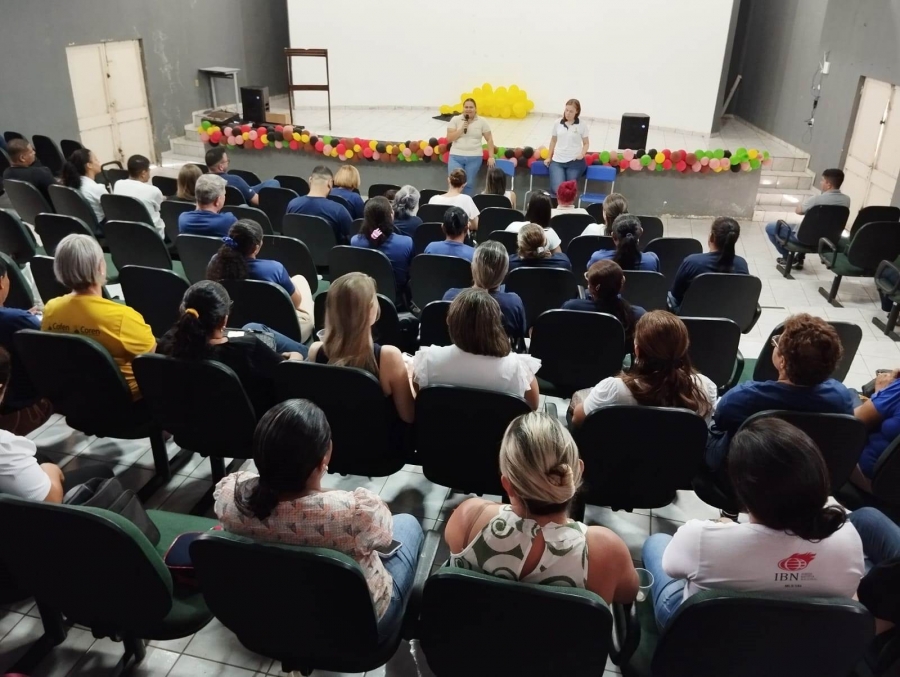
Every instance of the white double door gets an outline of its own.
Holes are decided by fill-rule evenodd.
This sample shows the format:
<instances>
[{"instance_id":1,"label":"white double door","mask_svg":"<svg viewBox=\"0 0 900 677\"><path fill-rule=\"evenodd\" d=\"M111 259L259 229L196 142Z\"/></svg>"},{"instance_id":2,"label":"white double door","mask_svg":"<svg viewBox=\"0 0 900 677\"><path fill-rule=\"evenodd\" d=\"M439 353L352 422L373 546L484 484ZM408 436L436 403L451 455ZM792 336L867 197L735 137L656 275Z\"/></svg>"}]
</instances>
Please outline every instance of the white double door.
<instances>
[{"instance_id":1,"label":"white double door","mask_svg":"<svg viewBox=\"0 0 900 677\"><path fill-rule=\"evenodd\" d=\"M851 198L851 210L848 229L862 207L874 205L886 206L891 204L900 171L900 87L867 77L863 84L858 108L844 168L845 180L841 190Z\"/></svg>"},{"instance_id":2,"label":"white double door","mask_svg":"<svg viewBox=\"0 0 900 677\"><path fill-rule=\"evenodd\" d=\"M94 152L102 163L118 160L124 165L130 155L140 154L156 162L146 89L140 40L130 40L67 47L67 59L82 145Z\"/></svg>"}]
</instances>

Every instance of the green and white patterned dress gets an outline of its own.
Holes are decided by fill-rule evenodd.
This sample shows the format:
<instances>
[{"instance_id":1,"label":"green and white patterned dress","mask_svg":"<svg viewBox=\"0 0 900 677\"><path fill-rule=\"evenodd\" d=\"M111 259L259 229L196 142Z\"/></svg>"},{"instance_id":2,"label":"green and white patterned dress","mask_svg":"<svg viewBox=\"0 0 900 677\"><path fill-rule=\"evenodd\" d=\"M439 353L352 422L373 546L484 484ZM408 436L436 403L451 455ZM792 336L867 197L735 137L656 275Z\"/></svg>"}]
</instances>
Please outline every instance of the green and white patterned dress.
<instances>
[{"instance_id":1,"label":"green and white patterned dress","mask_svg":"<svg viewBox=\"0 0 900 677\"><path fill-rule=\"evenodd\" d=\"M450 565L487 574L509 580L538 584L580 588L586 588L588 552L586 538L587 526L571 519L565 524L550 523L541 528L534 520L520 517L515 513L510 505L503 505L499 512L461 553L450 555ZM546 546L540 560L534 570L525 577L521 577L521 571L539 531L543 533Z\"/></svg>"}]
</instances>

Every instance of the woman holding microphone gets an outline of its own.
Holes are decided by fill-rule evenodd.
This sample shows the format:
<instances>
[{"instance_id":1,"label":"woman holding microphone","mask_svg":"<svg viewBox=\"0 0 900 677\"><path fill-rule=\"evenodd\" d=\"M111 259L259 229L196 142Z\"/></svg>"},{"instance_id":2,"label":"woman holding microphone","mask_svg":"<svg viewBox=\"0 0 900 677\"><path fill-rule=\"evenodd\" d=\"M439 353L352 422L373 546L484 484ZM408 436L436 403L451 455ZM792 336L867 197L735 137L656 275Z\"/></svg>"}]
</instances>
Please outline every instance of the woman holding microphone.
<instances>
[{"instance_id":1,"label":"woman holding microphone","mask_svg":"<svg viewBox=\"0 0 900 677\"><path fill-rule=\"evenodd\" d=\"M476 183L476 177L483 161L482 136L488 144L488 166L493 167L495 163L495 149L490 128L486 120L477 115L477 109L475 100L470 98L465 100L463 114L453 117L448 125L447 134L448 141L452 143L448 164L448 174L459 168L464 170L468 179L465 189L465 193L471 196L474 192L473 187Z\"/></svg>"},{"instance_id":2,"label":"woman holding microphone","mask_svg":"<svg viewBox=\"0 0 900 677\"><path fill-rule=\"evenodd\" d=\"M581 106L577 99L571 99L566 102L563 118L559 122L554 124L549 150L548 158L544 162L549 168L551 189L551 193L555 198L558 186L565 181L580 179L585 170L586 166L584 158L589 146L589 127L580 121Z\"/></svg>"}]
</instances>

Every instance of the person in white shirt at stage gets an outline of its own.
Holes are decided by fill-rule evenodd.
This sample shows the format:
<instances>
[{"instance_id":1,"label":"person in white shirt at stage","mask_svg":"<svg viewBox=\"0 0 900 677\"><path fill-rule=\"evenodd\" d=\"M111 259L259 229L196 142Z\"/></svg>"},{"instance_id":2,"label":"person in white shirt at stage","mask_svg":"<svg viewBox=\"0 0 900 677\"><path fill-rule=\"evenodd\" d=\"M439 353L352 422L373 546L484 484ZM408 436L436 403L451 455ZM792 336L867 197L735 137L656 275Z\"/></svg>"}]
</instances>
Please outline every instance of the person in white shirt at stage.
<instances>
[{"instance_id":1,"label":"person in white shirt at stage","mask_svg":"<svg viewBox=\"0 0 900 677\"><path fill-rule=\"evenodd\" d=\"M551 190L551 195L556 196L559 185L565 181L580 179L585 170L586 165L584 158L589 146L589 127L580 121L581 107L580 102L576 99L570 99L566 103L562 119L554 125L552 132L548 158L544 162L549 167Z\"/></svg>"},{"instance_id":2,"label":"person in white shirt at stage","mask_svg":"<svg viewBox=\"0 0 900 677\"><path fill-rule=\"evenodd\" d=\"M96 182L95 177L101 173L101 165L97 157L91 150L81 148L72 153L62 168L61 177L62 184L77 191L85 200L89 204L95 215L98 223L102 225L105 217L101 204L101 196L108 193L105 186Z\"/></svg>"},{"instance_id":3,"label":"person in white shirt at stage","mask_svg":"<svg viewBox=\"0 0 900 677\"><path fill-rule=\"evenodd\" d=\"M464 192L467 185L467 174L465 170L460 168L452 170L448 177L448 191L444 194L432 196L428 204L457 206L465 211L469 219L468 227L470 231L476 231L478 227L478 218L480 213L471 196Z\"/></svg>"},{"instance_id":4,"label":"person in white shirt at stage","mask_svg":"<svg viewBox=\"0 0 900 677\"><path fill-rule=\"evenodd\" d=\"M150 160L142 155L132 155L127 162L127 167L129 178L116 181L112 194L132 197L137 199L145 205L157 229L162 236L164 232L164 223L160 214L160 207L165 198L160 189L150 183Z\"/></svg>"},{"instance_id":5,"label":"person in white shirt at stage","mask_svg":"<svg viewBox=\"0 0 900 677\"><path fill-rule=\"evenodd\" d=\"M862 540L842 507L829 503L830 483L828 469L818 448L804 432L777 418L763 418L745 426L731 441L728 471L738 502L749 515L748 523L736 523L727 518L715 520L691 520L679 528L675 535L655 534L644 543L642 556L644 567L653 574L652 596L657 623L662 630L683 601L699 591L710 589L771 593L801 597L853 597L865 570Z\"/></svg>"},{"instance_id":6,"label":"person in white shirt at stage","mask_svg":"<svg viewBox=\"0 0 900 677\"><path fill-rule=\"evenodd\" d=\"M487 159L488 167L494 167L495 161L495 149L490 127L486 120L478 115L475 99L468 98L464 103L463 114L453 117L448 124L447 139L452 145L449 152L448 173L452 174L456 169L463 169L469 178L469 185L465 187L466 194L471 196L474 192L472 187L476 182L478 172L482 166L483 160L482 137L488 143L488 155Z\"/></svg>"}]
</instances>

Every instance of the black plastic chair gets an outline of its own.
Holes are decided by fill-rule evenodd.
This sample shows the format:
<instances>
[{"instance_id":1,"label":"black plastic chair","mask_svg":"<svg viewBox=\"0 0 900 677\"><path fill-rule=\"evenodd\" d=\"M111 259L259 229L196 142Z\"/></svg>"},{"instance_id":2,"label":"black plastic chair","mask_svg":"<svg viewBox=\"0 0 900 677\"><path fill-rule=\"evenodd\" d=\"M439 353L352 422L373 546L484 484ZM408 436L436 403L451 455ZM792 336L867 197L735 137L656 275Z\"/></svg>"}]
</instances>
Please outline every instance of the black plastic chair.
<instances>
[{"instance_id":1,"label":"black plastic chair","mask_svg":"<svg viewBox=\"0 0 900 677\"><path fill-rule=\"evenodd\" d=\"M442 224L435 222L421 223L413 235L414 249L415 254L419 255L424 253L425 249L430 243L443 241L445 237Z\"/></svg>"},{"instance_id":2,"label":"black plastic chair","mask_svg":"<svg viewBox=\"0 0 900 677\"><path fill-rule=\"evenodd\" d=\"M581 235L571 240L566 251L567 255L572 263L573 273L581 286L585 286L582 281L587 271L589 262L594 253L600 250L616 248L611 237L607 236Z\"/></svg>"},{"instance_id":3,"label":"black plastic chair","mask_svg":"<svg viewBox=\"0 0 900 677\"><path fill-rule=\"evenodd\" d=\"M206 174L209 173L209 169L205 163L185 163L187 164L191 164L196 167L200 170L202 174Z\"/></svg>"},{"instance_id":4,"label":"black plastic chair","mask_svg":"<svg viewBox=\"0 0 900 677\"><path fill-rule=\"evenodd\" d=\"M420 198L419 203L421 207L428 204L431 198L438 195L442 195L446 193L446 191L442 189L422 189L420 192Z\"/></svg>"},{"instance_id":5,"label":"black plastic chair","mask_svg":"<svg viewBox=\"0 0 900 677\"><path fill-rule=\"evenodd\" d=\"M54 210L57 214L70 216L81 220L90 230L91 234L96 237L100 227L95 212L80 193L73 189L62 185L54 185L49 187L49 193L54 206Z\"/></svg>"},{"instance_id":6,"label":"black plastic chair","mask_svg":"<svg viewBox=\"0 0 900 677\"><path fill-rule=\"evenodd\" d=\"M663 632L652 660L652 674L656 677L710 676L717 675L732 677L794 677L798 675L814 675L818 677L845 677L854 671L874 637L874 622L868 611L859 603L850 599L805 597L709 590L693 595L682 603ZM735 631L738 627L753 628L752 632Z\"/></svg>"},{"instance_id":7,"label":"black plastic chair","mask_svg":"<svg viewBox=\"0 0 900 677\"><path fill-rule=\"evenodd\" d=\"M491 207L480 212L478 219L478 229L477 233L480 240L488 239L491 234L498 230L505 230L511 223L525 221L525 215L517 209L497 207ZM425 219L420 208L418 215L424 220L443 221L443 211L438 219Z\"/></svg>"},{"instance_id":8,"label":"black plastic chair","mask_svg":"<svg viewBox=\"0 0 900 677\"><path fill-rule=\"evenodd\" d=\"M843 307L835 300L843 276L858 277L873 277L882 260L895 260L900 254L900 225L895 221L869 222L860 227L841 252L840 244L823 238L819 242L818 249L820 258L827 268L836 275L829 292L820 286L819 293L834 307Z\"/></svg>"},{"instance_id":9,"label":"black plastic chair","mask_svg":"<svg viewBox=\"0 0 900 677\"><path fill-rule=\"evenodd\" d=\"M75 151L83 149L83 145L79 141L68 139L62 139L60 142L60 148L64 157L69 158Z\"/></svg>"},{"instance_id":10,"label":"black plastic chair","mask_svg":"<svg viewBox=\"0 0 900 677\"><path fill-rule=\"evenodd\" d=\"M32 184L24 181L4 179L3 186L9 198L13 208L17 213L22 221L35 226L36 215L43 213L53 213L53 209L41 192Z\"/></svg>"},{"instance_id":11,"label":"black plastic chair","mask_svg":"<svg viewBox=\"0 0 900 677\"><path fill-rule=\"evenodd\" d=\"M0 176L1 178L6 169L12 166L11 161L6 151L0 148ZM2 181L0 181L0 194L4 194L5 190L2 185Z\"/></svg>"},{"instance_id":12,"label":"black plastic chair","mask_svg":"<svg viewBox=\"0 0 900 677\"><path fill-rule=\"evenodd\" d=\"M420 316L420 329L419 342L420 346L428 346L432 345L445 346L452 344L447 323L447 315L451 302L438 300L425 305Z\"/></svg>"},{"instance_id":13,"label":"black plastic chair","mask_svg":"<svg viewBox=\"0 0 900 677\"><path fill-rule=\"evenodd\" d=\"M38 294L44 304L54 298L68 294L70 291L56 279L53 268L54 262L54 258L49 256L37 255L31 261L30 265L32 274Z\"/></svg>"},{"instance_id":14,"label":"black plastic chair","mask_svg":"<svg viewBox=\"0 0 900 677\"><path fill-rule=\"evenodd\" d=\"M650 271L638 271L630 270L625 272L625 287L622 295L632 304L642 307L647 311L668 309L667 297L669 286L667 279L661 273Z\"/></svg>"},{"instance_id":15,"label":"black plastic chair","mask_svg":"<svg viewBox=\"0 0 900 677\"><path fill-rule=\"evenodd\" d=\"M378 292L384 295L396 305L396 287L393 269L389 260L385 254L378 250L344 245L333 247L330 251L328 259L330 277L332 281L350 272L362 272L372 277L375 281Z\"/></svg>"},{"instance_id":16,"label":"black plastic chair","mask_svg":"<svg viewBox=\"0 0 900 677\"><path fill-rule=\"evenodd\" d=\"M32 138L32 145L35 151L36 156L40 163L49 169L54 176L59 176L65 162L65 158L56 143L49 137L42 135L35 134Z\"/></svg>"},{"instance_id":17,"label":"black plastic chair","mask_svg":"<svg viewBox=\"0 0 900 677\"><path fill-rule=\"evenodd\" d=\"M529 328L533 326L540 315L548 310L559 309L565 302L578 296L578 287L576 279L571 271L559 268L520 268L511 272L506 279L506 291L516 293L521 297L526 311L526 323Z\"/></svg>"},{"instance_id":18,"label":"black plastic chair","mask_svg":"<svg viewBox=\"0 0 900 677\"><path fill-rule=\"evenodd\" d=\"M340 205L345 208L349 215L353 215L353 208L348 201L341 197L337 195L329 194L326 198Z\"/></svg>"},{"instance_id":19,"label":"black plastic chair","mask_svg":"<svg viewBox=\"0 0 900 677\"><path fill-rule=\"evenodd\" d=\"M597 223L594 218L588 214L570 213L572 214L560 214L551 218L549 227L553 229L559 237L561 241L560 247L563 252L567 251L570 242L575 238L581 236L586 227Z\"/></svg>"},{"instance_id":20,"label":"black plastic chair","mask_svg":"<svg viewBox=\"0 0 900 677\"><path fill-rule=\"evenodd\" d=\"M281 187L267 187L260 189L257 193L259 198L258 206L268 217L274 232L281 233L283 219L287 211L288 204L299 195L297 192L285 187L283 182Z\"/></svg>"},{"instance_id":21,"label":"black plastic chair","mask_svg":"<svg viewBox=\"0 0 900 677\"><path fill-rule=\"evenodd\" d=\"M309 194L309 185L306 180L300 177L291 175L277 175L273 178L278 181L281 187L287 189L291 190L298 196L303 196Z\"/></svg>"},{"instance_id":22,"label":"black plastic chair","mask_svg":"<svg viewBox=\"0 0 900 677\"><path fill-rule=\"evenodd\" d=\"M160 210L160 214L164 224L165 234L168 241L174 245L180 233L178 221L181 214L187 212L193 211L197 208L194 203L185 202L174 200L165 200L162 204Z\"/></svg>"},{"instance_id":23,"label":"black plastic chair","mask_svg":"<svg viewBox=\"0 0 900 677\"><path fill-rule=\"evenodd\" d=\"M759 319L761 312L758 302L762 286L761 280L755 276L730 273L704 273L695 278L686 291L679 309L679 315L689 317L722 317L730 319L737 323L743 333L749 332Z\"/></svg>"},{"instance_id":24,"label":"black plastic chair","mask_svg":"<svg viewBox=\"0 0 900 677\"><path fill-rule=\"evenodd\" d=\"M501 243L506 249L509 256L517 253L517 233L503 230L493 230L487 238L488 241L496 241Z\"/></svg>"},{"instance_id":25,"label":"black plastic chair","mask_svg":"<svg viewBox=\"0 0 900 677\"><path fill-rule=\"evenodd\" d=\"M642 239L642 251L655 253L658 257L660 262L660 271L668 280L673 281L682 262L689 255L703 253L703 247L701 242L693 238L662 237L651 241Z\"/></svg>"},{"instance_id":26,"label":"black plastic chair","mask_svg":"<svg viewBox=\"0 0 900 677\"><path fill-rule=\"evenodd\" d=\"M594 218L596 223L600 224L604 224L604 220L603 203L589 203L585 208L588 213Z\"/></svg>"},{"instance_id":27,"label":"black plastic chair","mask_svg":"<svg viewBox=\"0 0 900 677\"><path fill-rule=\"evenodd\" d=\"M398 420L392 400L385 396L378 379L368 372L359 369L303 362L286 361L275 369L279 395L282 399L299 398L311 400L323 410L331 426L333 437L333 449L329 470L334 473L381 477L390 475L400 470L407 461L407 452L396 440Z\"/></svg>"},{"instance_id":28,"label":"black plastic chair","mask_svg":"<svg viewBox=\"0 0 900 677\"><path fill-rule=\"evenodd\" d=\"M890 206L866 206L859 210L848 234L848 237L842 237L839 245L841 251L845 251L846 247L862 226L874 222L900 222L900 207Z\"/></svg>"},{"instance_id":29,"label":"black plastic chair","mask_svg":"<svg viewBox=\"0 0 900 677\"><path fill-rule=\"evenodd\" d=\"M262 258L278 261L285 267L289 276L301 275L309 282L311 293L315 295L319 282L314 261L307 245L298 239L291 237L279 235L264 235L263 241Z\"/></svg>"},{"instance_id":30,"label":"black plastic chair","mask_svg":"<svg viewBox=\"0 0 900 677\"><path fill-rule=\"evenodd\" d=\"M4 303L5 307L28 310L35 306L31 287L28 281L19 267L11 257L0 251L0 259L6 264L10 287L7 297Z\"/></svg>"},{"instance_id":31,"label":"black plastic chair","mask_svg":"<svg viewBox=\"0 0 900 677\"><path fill-rule=\"evenodd\" d=\"M585 464L583 502L592 505L608 506L615 510L631 511L635 508L660 508L672 502L678 490L688 486L703 464L708 431L706 421L695 413L684 409L642 406L610 405L591 412L574 435Z\"/></svg>"},{"instance_id":32,"label":"black plastic chair","mask_svg":"<svg viewBox=\"0 0 900 677\"><path fill-rule=\"evenodd\" d=\"M107 221L129 221L142 223L155 228L155 221L143 202L130 196L107 194L101 196L101 204Z\"/></svg>"},{"instance_id":33,"label":"black plastic chair","mask_svg":"<svg viewBox=\"0 0 900 677\"><path fill-rule=\"evenodd\" d=\"M135 401L118 365L99 343L83 335L55 333L32 330L21 330L15 334L14 341L17 352L39 394L49 399L55 411L65 416L67 425L88 435L129 439L149 438L156 471L154 479L147 483L138 495L145 499L171 479L172 470L188 459L192 452L180 451L170 462L160 426L150 415L145 404L140 400Z\"/></svg>"},{"instance_id":34,"label":"black plastic chair","mask_svg":"<svg viewBox=\"0 0 900 677\"><path fill-rule=\"evenodd\" d=\"M6 254L19 266L24 266L36 255L37 243L31 231L20 219L15 213L4 209L0 209L0 251Z\"/></svg>"},{"instance_id":35,"label":"black plastic chair","mask_svg":"<svg viewBox=\"0 0 900 677\"><path fill-rule=\"evenodd\" d=\"M431 302L441 300L446 292L452 288L465 288L472 285L471 264L465 260L457 257L428 254L421 254L414 257L409 270L410 276L409 284L413 303L419 308L423 308Z\"/></svg>"},{"instance_id":36,"label":"black plastic chair","mask_svg":"<svg viewBox=\"0 0 900 677\"><path fill-rule=\"evenodd\" d=\"M834 380L842 381L846 378L861 343L863 332L860 326L852 322L827 321L837 332L843 348L842 357L831 376ZM783 332L784 323L780 323L770 333L765 341L757 359L753 374L753 381L766 381L778 379L778 373L772 362L772 337Z\"/></svg>"},{"instance_id":37,"label":"black plastic chair","mask_svg":"<svg viewBox=\"0 0 900 677\"><path fill-rule=\"evenodd\" d=\"M486 194L473 195L473 201L480 212L488 208L494 207L505 208L512 208L512 205L508 197L504 195Z\"/></svg>"},{"instance_id":38,"label":"black plastic chair","mask_svg":"<svg viewBox=\"0 0 900 677\"><path fill-rule=\"evenodd\" d=\"M207 269L212 258L222 246L222 242L220 238L210 236L184 235L177 236L176 244L187 279L192 284L207 279Z\"/></svg>"},{"instance_id":39,"label":"black plastic chair","mask_svg":"<svg viewBox=\"0 0 900 677\"><path fill-rule=\"evenodd\" d=\"M434 385L423 388L416 397L416 443L417 459L428 481L467 493L502 495L504 491L500 482L499 449L505 431L511 421L519 416L530 412L531 408L523 398L498 391L443 385ZM464 426L447 426L446 421L464 421Z\"/></svg>"},{"instance_id":40,"label":"black plastic chair","mask_svg":"<svg viewBox=\"0 0 900 677\"><path fill-rule=\"evenodd\" d=\"M42 213L36 217L35 229L43 244L45 252L49 255L54 255L56 248L61 240L69 234L81 234L93 237L93 234L87 224L79 218L60 214Z\"/></svg>"},{"instance_id":41,"label":"black plastic chair","mask_svg":"<svg viewBox=\"0 0 900 677\"><path fill-rule=\"evenodd\" d=\"M110 251L115 267L119 270L128 265L134 265L171 270L173 266L171 257L167 248L156 229L144 223L110 220L105 225L105 239Z\"/></svg>"},{"instance_id":42,"label":"black plastic chair","mask_svg":"<svg viewBox=\"0 0 900 677\"><path fill-rule=\"evenodd\" d=\"M257 415L237 375L225 364L212 360L182 360L155 354L138 356L132 365L148 410L156 422L174 437L174 441L182 448L209 457L214 485L225 476L225 458L240 459L252 458L252 440L257 421Z\"/></svg>"},{"instance_id":43,"label":"black plastic chair","mask_svg":"<svg viewBox=\"0 0 900 677\"><path fill-rule=\"evenodd\" d=\"M329 258L331 250L338 245L332 225L322 217L297 214L285 214L281 231L284 235L301 241L308 247L315 266L318 270L325 271L329 270Z\"/></svg>"},{"instance_id":44,"label":"black plastic chair","mask_svg":"<svg viewBox=\"0 0 900 677\"><path fill-rule=\"evenodd\" d=\"M468 674L540 677L555 675L570 677L593 677L603 675L612 647L613 614L602 598L584 589L524 583L448 566L439 570L426 580L421 603L421 616L417 633L430 670L438 677ZM542 639L522 651L497 651L496 627L516 627L524 618L554 619L542 626ZM591 647L586 651L558 651L560 646ZM489 609L491 613L471 613L476 609ZM477 671L473 666L473 657L477 657Z\"/></svg>"},{"instance_id":45,"label":"black plastic chair","mask_svg":"<svg viewBox=\"0 0 900 677\"><path fill-rule=\"evenodd\" d=\"M809 209L805 214L796 232L792 233L791 226L782 220L778 220L775 235L775 239L787 252L784 265L778 264L777 269L787 278L791 278L791 270L798 254L815 254L818 250L820 240L824 238L833 242L838 242L849 218L849 208L835 205L816 205ZM792 234L797 238L792 240Z\"/></svg>"},{"instance_id":46,"label":"black plastic chair","mask_svg":"<svg viewBox=\"0 0 900 677\"><path fill-rule=\"evenodd\" d=\"M19 133L14 131L4 131L4 139L7 143L15 139L22 139L27 141L26 137Z\"/></svg>"},{"instance_id":47,"label":"black plastic chair","mask_svg":"<svg viewBox=\"0 0 900 677\"><path fill-rule=\"evenodd\" d=\"M641 243L648 243L655 239L664 237L664 225L661 219L655 216L638 216L643 230L641 238Z\"/></svg>"},{"instance_id":48,"label":"black plastic chair","mask_svg":"<svg viewBox=\"0 0 900 677\"><path fill-rule=\"evenodd\" d=\"M530 354L542 361L538 376L542 394L568 398L577 390L594 386L603 379L621 372L626 352L624 328L616 317L603 313L568 310L548 310L540 315L534 324L531 335Z\"/></svg>"},{"instance_id":49,"label":"black plastic chair","mask_svg":"<svg viewBox=\"0 0 900 677\"><path fill-rule=\"evenodd\" d=\"M262 182L258 175L251 171L236 169L229 169L227 173L242 178L250 187L258 185Z\"/></svg>"},{"instance_id":50,"label":"black plastic chair","mask_svg":"<svg viewBox=\"0 0 900 677\"><path fill-rule=\"evenodd\" d=\"M104 163L102 170L110 191L113 189L116 182L129 178L127 170L123 169L121 165L117 160L111 163ZM115 167L107 167L111 164L118 165Z\"/></svg>"},{"instance_id":51,"label":"black plastic chair","mask_svg":"<svg viewBox=\"0 0 900 677\"><path fill-rule=\"evenodd\" d=\"M247 204L243 193L235 187L230 185L226 185L225 192L225 204L238 206Z\"/></svg>"},{"instance_id":52,"label":"black plastic chair","mask_svg":"<svg viewBox=\"0 0 900 677\"><path fill-rule=\"evenodd\" d=\"M271 282L245 279L247 280L225 280L221 282L228 292L233 304L229 317L230 325L241 326L253 322L261 323L278 332L299 342L302 341L301 333L295 307L286 291L279 285Z\"/></svg>"},{"instance_id":53,"label":"black plastic chair","mask_svg":"<svg viewBox=\"0 0 900 677\"><path fill-rule=\"evenodd\" d=\"M741 331L736 323L727 318L711 318L681 317L689 333L689 354L692 365L696 371L706 376L718 386L720 395L736 385L743 371L744 359L739 350Z\"/></svg>"},{"instance_id":54,"label":"black plastic chair","mask_svg":"<svg viewBox=\"0 0 900 677\"><path fill-rule=\"evenodd\" d=\"M372 184L368 189L367 194L367 198L370 199L374 197L383 196L391 190L399 190L400 186L393 184L380 184Z\"/></svg>"},{"instance_id":55,"label":"black plastic chair","mask_svg":"<svg viewBox=\"0 0 900 677\"><path fill-rule=\"evenodd\" d=\"M243 205L225 205L221 211L224 213L233 213L238 220L246 219L251 220L259 224L263 231L264 235L271 235L275 234L270 220L267 214L260 208L245 204Z\"/></svg>"},{"instance_id":56,"label":"black plastic chair","mask_svg":"<svg viewBox=\"0 0 900 677\"><path fill-rule=\"evenodd\" d=\"M423 204L420 203L420 206L417 215L421 218L423 222L442 222L443 220L444 214L451 205Z\"/></svg>"},{"instance_id":57,"label":"black plastic chair","mask_svg":"<svg viewBox=\"0 0 900 677\"><path fill-rule=\"evenodd\" d=\"M173 326L180 316L179 310L183 297L189 286L186 280L173 271L150 267L129 265L120 269L120 282L126 304L137 311L151 327L155 337L161 337Z\"/></svg>"},{"instance_id":58,"label":"black plastic chair","mask_svg":"<svg viewBox=\"0 0 900 677\"><path fill-rule=\"evenodd\" d=\"M173 177L158 175L151 178L152 185L158 188L164 196L169 197L175 196L177 193L177 179Z\"/></svg>"}]
</instances>

